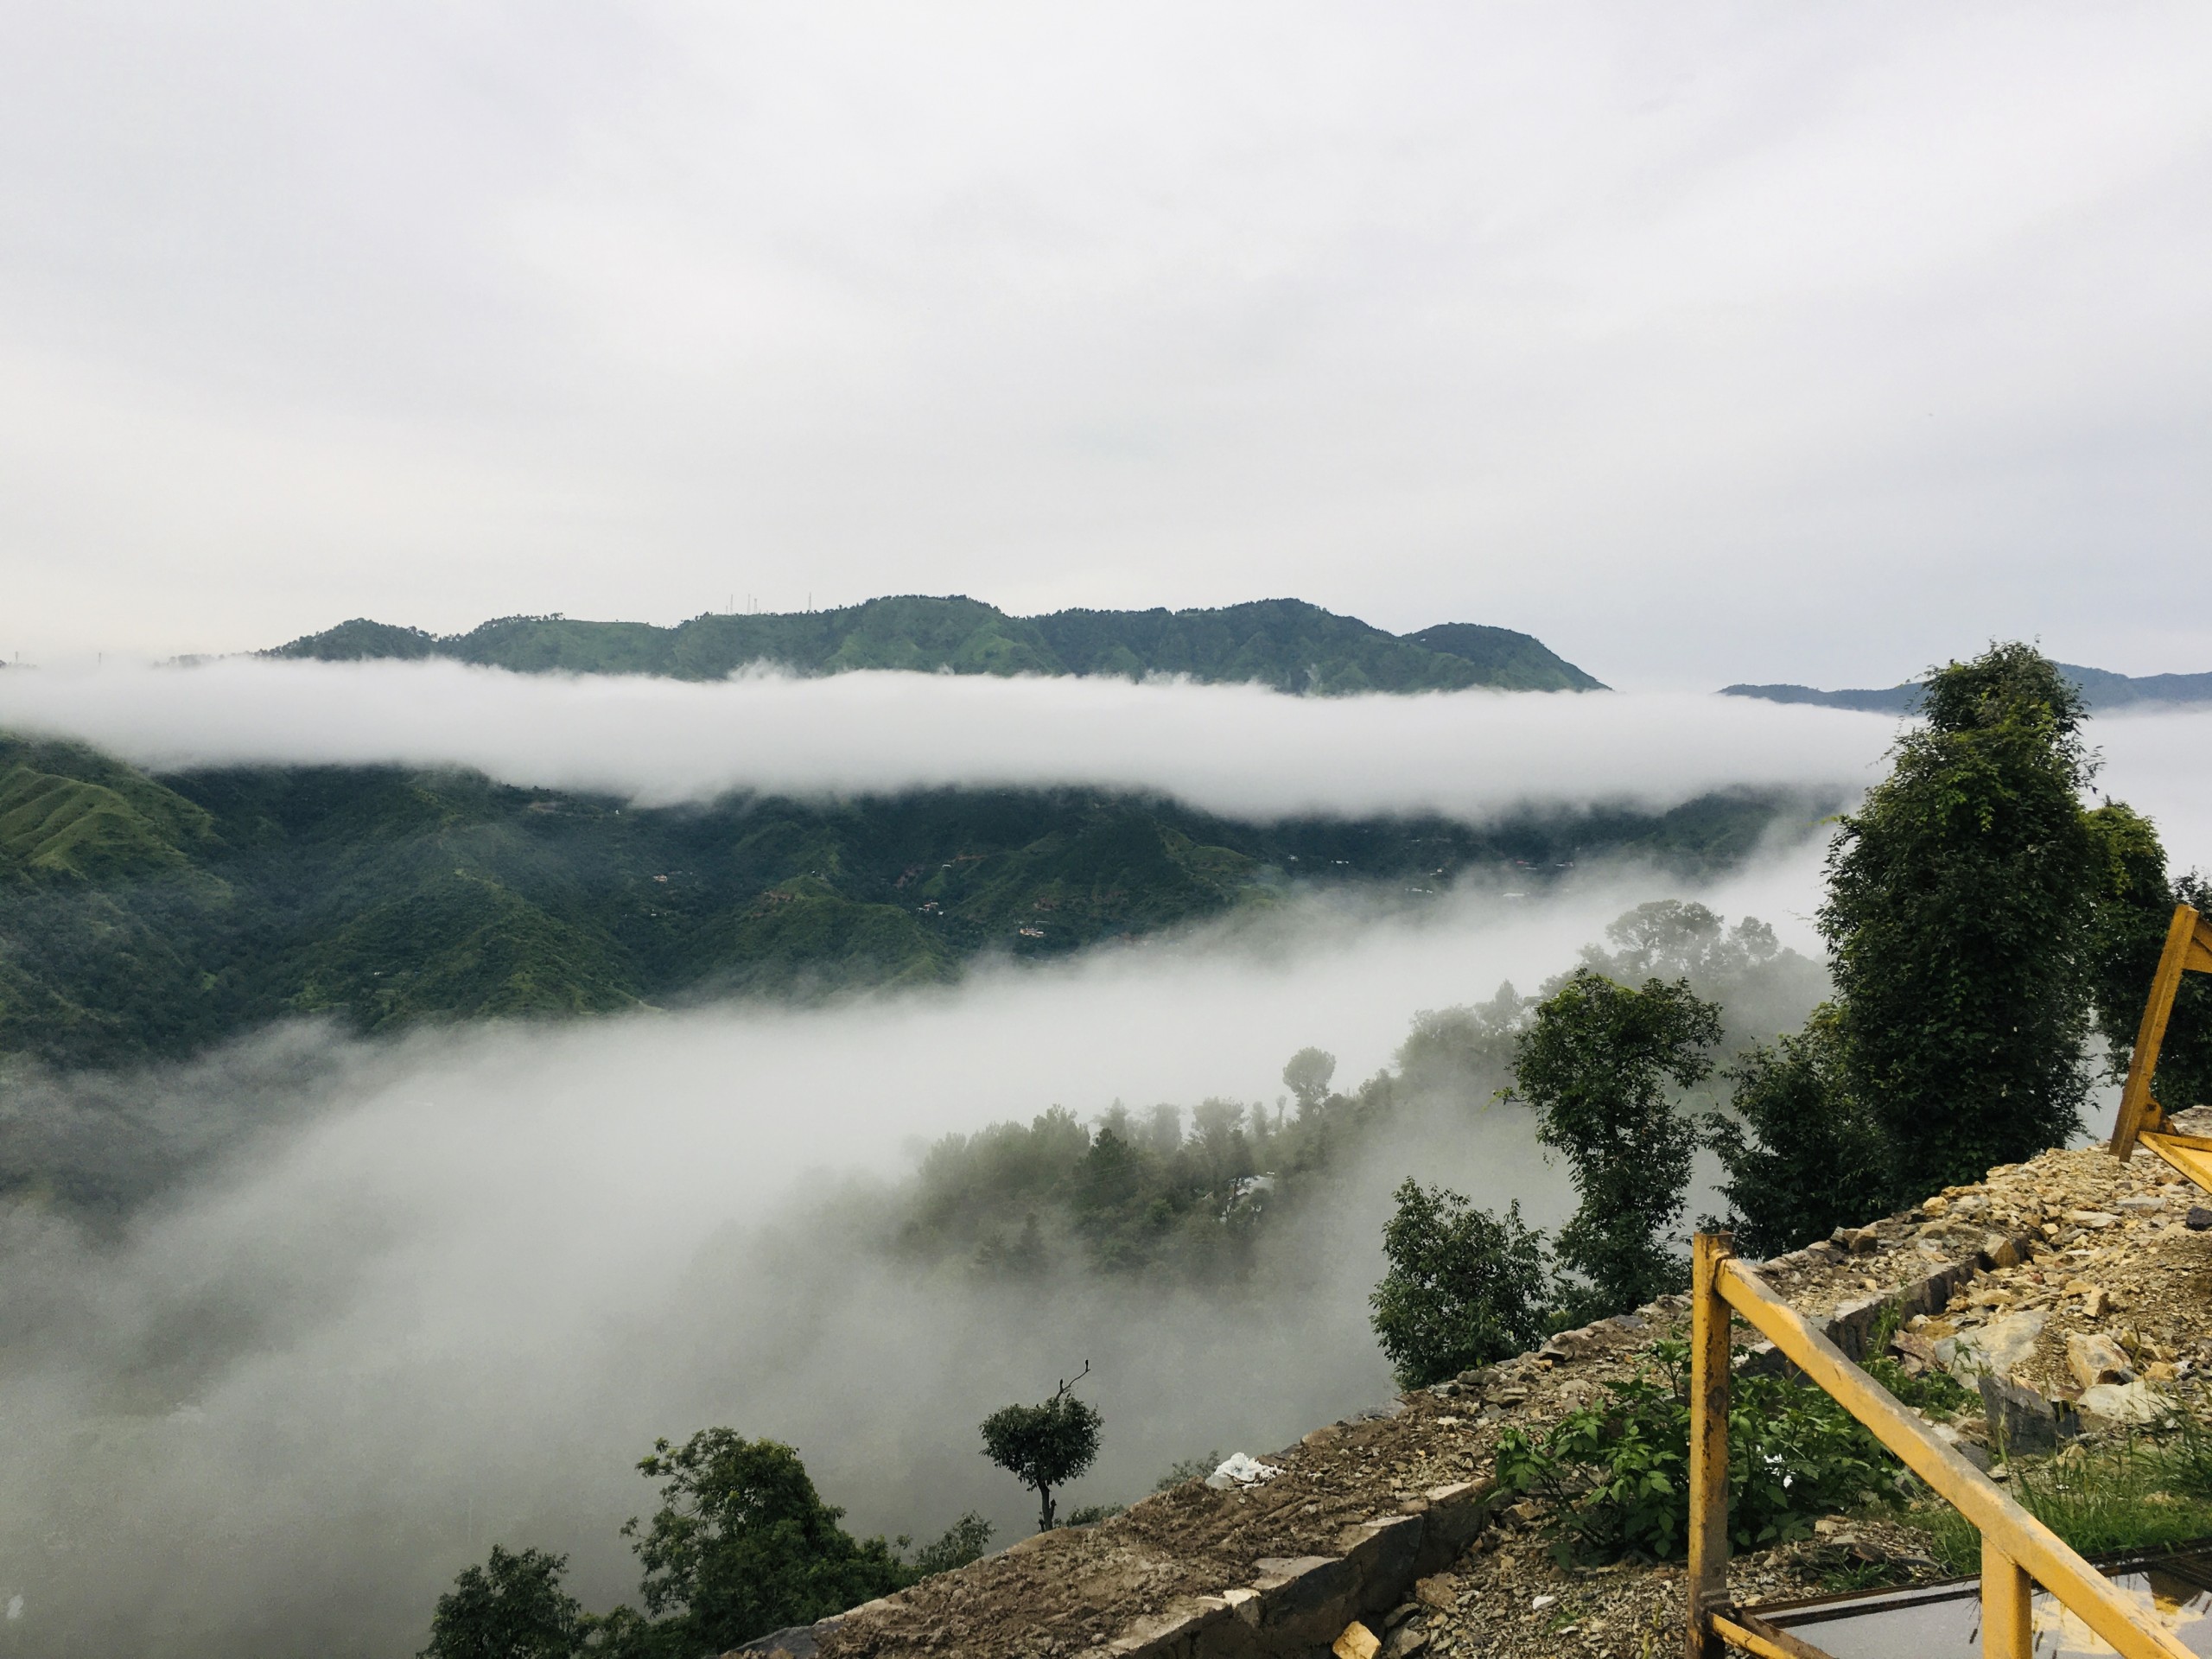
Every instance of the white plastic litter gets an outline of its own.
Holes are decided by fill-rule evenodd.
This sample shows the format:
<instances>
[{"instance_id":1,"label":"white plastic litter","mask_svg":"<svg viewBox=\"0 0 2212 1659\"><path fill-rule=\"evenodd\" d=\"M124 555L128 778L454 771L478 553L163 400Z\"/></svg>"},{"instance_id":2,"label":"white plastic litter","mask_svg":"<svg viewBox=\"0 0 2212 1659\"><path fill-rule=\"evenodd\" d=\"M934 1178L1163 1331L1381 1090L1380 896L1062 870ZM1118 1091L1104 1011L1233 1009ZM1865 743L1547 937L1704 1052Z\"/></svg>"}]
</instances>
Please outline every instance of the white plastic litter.
<instances>
[{"instance_id":1,"label":"white plastic litter","mask_svg":"<svg viewBox=\"0 0 2212 1659\"><path fill-rule=\"evenodd\" d=\"M1215 1490L1241 1489L1260 1484L1282 1472L1280 1467L1265 1465L1243 1452L1237 1452L1226 1459L1206 1480L1205 1485Z\"/></svg>"}]
</instances>

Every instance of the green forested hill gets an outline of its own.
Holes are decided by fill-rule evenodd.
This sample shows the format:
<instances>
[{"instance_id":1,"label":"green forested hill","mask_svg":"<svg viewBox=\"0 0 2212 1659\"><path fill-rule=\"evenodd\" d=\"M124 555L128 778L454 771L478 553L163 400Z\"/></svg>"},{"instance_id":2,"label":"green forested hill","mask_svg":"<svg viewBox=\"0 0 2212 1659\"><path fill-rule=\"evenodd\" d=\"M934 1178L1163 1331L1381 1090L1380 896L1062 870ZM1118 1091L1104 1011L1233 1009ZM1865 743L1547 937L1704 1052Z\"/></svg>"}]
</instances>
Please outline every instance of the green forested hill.
<instances>
[{"instance_id":1,"label":"green forested hill","mask_svg":"<svg viewBox=\"0 0 2212 1659\"><path fill-rule=\"evenodd\" d=\"M859 985L950 980L980 954L1046 957L1280 899L1303 886L1362 880L1416 904L1462 872L1491 868L1529 885L1593 852L1631 849L1703 868L1741 856L1779 812L1811 816L1825 804L1712 796L1660 816L1611 810L1532 818L1480 830L1440 819L1297 820L1262 826L1212 817L1165 801L1088 791L950 790L839 803L736 798L707 807L642 810L606 798L502 787L474 774L370 768L250 768L150 777L83 748L0 737L0 1050L69 1065L181 1053L284 1014L327 1012L363 1030L493 1014L574 1014L741 990L789 995Z\"/></svg>"},{"instance_id":2,"label":"green forested hill","mask_svg":"<svg viewBox=\"0 0 2212 1659\"><path fill-rule=\"evenodd\" d=\"M747 664L772 663L811 674L862 669L1042 675L1186 675L1201 682L1255 683L1292 693L1408 692L1484 686L1510 690L1604 690L1599 682L1524 633L1469 624L1446 624L1403 638L1294 600L1267 601L1212 610L1067 611L1025 620L963 596L877 598L850 608L796 613L700 616L674 627L549 617L505 617L452 636L357 619L278 648L271 655L334 660L442 657L518 671L646 674L717 679Z\"/></svg>"}]
</instances>

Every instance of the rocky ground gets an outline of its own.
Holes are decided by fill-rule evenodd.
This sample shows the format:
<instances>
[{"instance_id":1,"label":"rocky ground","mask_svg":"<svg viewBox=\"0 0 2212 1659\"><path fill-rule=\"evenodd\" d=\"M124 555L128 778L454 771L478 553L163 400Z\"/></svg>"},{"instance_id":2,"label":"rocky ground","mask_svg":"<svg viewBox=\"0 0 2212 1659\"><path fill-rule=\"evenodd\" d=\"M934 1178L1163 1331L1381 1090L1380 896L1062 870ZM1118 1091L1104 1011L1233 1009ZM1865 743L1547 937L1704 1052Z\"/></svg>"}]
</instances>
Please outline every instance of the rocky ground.
<instances>
[{"instance_id":1,"label":"rocky ground","mask_svg":"<svg viewBox=\"0 0 2212 1659\"><path fill-rule=\"evenodd\" d=\"M1344 1554L1362 1522L1420 1510L1437 1491L1491 1478L1498 1434L1509 1425L1535 1433L1649 1362L1651 1342L1681 1327L1681 1303L1665 1302L1567 1337L1471 1378L1402 1397L1389 1411L1325 1427L1263 1460L1281 1472L1249 1490L1216 1491L1189 1482L1096 1527L1056 1530L781 1643L789 1653L832 1659L942 1654L1014 1659L1171 1651L1144 1634L1279 1572L1287 1560ZM2202 1368L2212 1364L2212 1238L2184 1224L2201 1194L2146 1151L2123 1166L2101 1149L2056 1153L1993 1172L1985 1184L1934 1195L1920 1208L1766 1264L1762 1274L1780 1295L1853 1351L1904 1294L1926 1305L1932 1274L1949 1287L1939 1312L1907 1313L1894 1340L1907 1365L1994 1371L2013 1384L2012 1427L2077 1411L2064 1427L2113 1434L2171 1403L2197 1406ZM1401 1605L1371 1621L1384 1659L1413 1655L1635 1656L1680 1650L1682 1583L1678 1567L1561 1568L1554 1560L1541 1507L1525 1502L1497 1510L1456 1563L1419 1582ZM1731 1567L1738 1601L1748 1605L1816 1594L1878 1576L1897 1582L1939 1575L1924 1536L1895 1517L1824 1520L1816 1538L1740 1557ZM1980 1459L1993 1427L1976 1412L1941 1430Z\"/></svg>"}]
</instances>

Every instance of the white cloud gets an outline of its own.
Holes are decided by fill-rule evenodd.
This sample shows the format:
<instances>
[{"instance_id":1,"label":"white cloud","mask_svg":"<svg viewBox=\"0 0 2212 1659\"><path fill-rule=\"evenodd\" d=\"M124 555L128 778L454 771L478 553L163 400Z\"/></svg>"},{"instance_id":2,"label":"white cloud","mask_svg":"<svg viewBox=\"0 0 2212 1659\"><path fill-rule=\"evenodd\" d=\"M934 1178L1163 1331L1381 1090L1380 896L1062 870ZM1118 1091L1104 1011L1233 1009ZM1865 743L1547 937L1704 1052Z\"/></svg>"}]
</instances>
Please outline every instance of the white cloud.
<instances>
[{"instance_id":1,"label":"white cloud","mask_svg":"<svg viewBox=\"0 0 2212 1659\"><path fill-rule=\"evenodd\" d=\"M1589 872L1539 902L1466 891L1416 918L1319 910L1033 970L983 971L957 991L870 998L812 1012L735 1006L555 1026L480 1027L381 1045L331 1042L323 1070L306 1065L299 1035L120 1080L29 1081L16 1107L58 1118L67 1101L116 1100L105 1155L128 1162L133 1116L252 1116L283 1124L129 1219L118 1237L78 1236L46 1210L0 1206L10 1413L0 1428L0 1591L27 1594L26 1641L176 1655L294 1653L323 1645L402 1655L420 1645L434 1596L494 1541L572 1552L580 1590L599 1607L635 1593L636 1570L614 1529L651 1501L632 1465L655 1438L718 1423L796 1442L826 1493L866 1529L938 1529L972 1505L1020 1536L1028 1498L975 1452L974 1424L1091 1357L1107 1455L1077 1502L1139 1497L1170 1462L1213 1449L1268 1451L1391 1391L1364 1312L1389 1186L1412 1171L1552 1225L1571 1202L1518 1109L1458 1109L1346 1177L1314 1249L1227 1298L1077 1278L1039 1302L877 1259L812 1208L853 1172L896 1173L907 1141L1065 1106L1087 1120L1113 1102L1275 1101L1282 1061L1308 1042L1332 1048L1349 1084L1388 1060L1414 1009L1487 998L1507 976L1532 989L1624 906L1680 888L1636 872ZM1803 851L1704 897L1770 917L1801 940L1814 860Z\"/></svg>"},{"instance_id":2,"label":"white cloud","mask_svg":"<svg viewBox=\"0 0 2212 1659\"><path fill-rule=\"evenodd\" d=\"M460 765L516 785L613 791L652 804L709 798L736 789L805 795L883 793L929 786L1089 785L1165 792L1205 810L1237 817L1434 811L1484 821L1516 808L1617 800L1665 807L1731 785L1851 794L1871 782L1896 723L1848 712L1687 694L1446 694L1299 699L1251 687L886 673L797 678L773 674L705 684L645 677L527 676L444 663L360 664L232 660L190 668L0 672L0 727L69 734L153 768L255 763Z\"/></svg>"}]
</instances>

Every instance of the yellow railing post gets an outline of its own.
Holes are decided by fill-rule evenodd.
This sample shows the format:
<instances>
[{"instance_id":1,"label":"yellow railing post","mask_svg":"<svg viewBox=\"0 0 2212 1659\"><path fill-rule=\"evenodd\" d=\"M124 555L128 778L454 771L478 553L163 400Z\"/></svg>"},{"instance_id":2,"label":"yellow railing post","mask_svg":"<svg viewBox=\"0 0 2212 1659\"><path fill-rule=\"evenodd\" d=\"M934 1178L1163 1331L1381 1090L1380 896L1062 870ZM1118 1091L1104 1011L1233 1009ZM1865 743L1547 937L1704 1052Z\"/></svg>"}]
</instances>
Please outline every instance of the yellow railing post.
<instances>
[{"instance_id":1,"label":"yellow railing post","mask_svg":"<svg viewBox=\"0 0 2212 1659\"><path fill-rule=\"evenodd\" d=\"M2031 1606L2032 1583L2028 1574L1986 1535L1982 1544L1981 1603L1982 1652L1985 1659L2032 1659L2033 1633Z\"/></svg>"},{"instance_id":2,"label":"yellow railing post","mask_svg":"<svg viewBox=\"0 0 2212 1659\"><path fill-rule=\"evenodd\" d=\"M2130 1158L2139 1131L2158 1122L2161 1115L2150 1093L2164 1035L2183 974L2199 963L2206 950L2199 937L2200 915L2188 905L2177 905L2137 1034L2109 1147L2123 1162Z\"/></svg>"},{"instance_id":3,"label":"yellow railing post","mask_svg":"<svg viewBox=\"0 0 2212 1659\"><path fill-rule=\"evenodd\" d=\"M1723 1643L1710 1624L1713 1613L1728 1606L1729 1516L1728 1503L1731 1309L1720 1294L1717 1275L1732 1253L1732 1235L1700 1233L1694 1239L1689 1440L1688 1578L1686 1627L1686 1659L1722 1659Z\"/></svg>"}]
</instances>

